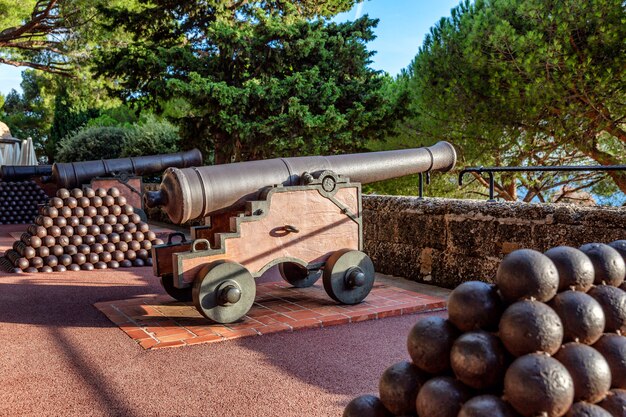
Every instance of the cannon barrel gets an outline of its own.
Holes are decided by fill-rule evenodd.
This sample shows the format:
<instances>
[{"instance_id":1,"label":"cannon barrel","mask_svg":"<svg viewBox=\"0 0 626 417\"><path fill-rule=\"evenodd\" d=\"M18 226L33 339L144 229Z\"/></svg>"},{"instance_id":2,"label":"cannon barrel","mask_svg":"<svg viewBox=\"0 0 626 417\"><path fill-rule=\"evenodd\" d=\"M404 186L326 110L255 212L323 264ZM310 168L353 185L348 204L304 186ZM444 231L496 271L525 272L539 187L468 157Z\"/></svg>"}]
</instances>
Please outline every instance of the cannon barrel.
<instances>
[{"instance_id":1,"label":"cannon barrel","mask_svg":"<svg viewBox=\"0 0 626 417\"><path fill-rule=\"evenodd\" d=\"M92 178L113 175L123 173L130 173L134 175L141 175L150 174L162 171L169 167L175 167L184 168L201 165L202 161L202 156L199 150L195 149L189 151L169 154L114 159L77 162L69 163L55 163L52 167L52 181L60 187L69 188L77 187L83 184L90 182Z\"/></svg>"},{"instance_id":2,"label":"cannon barrel","mask_svg":"<svg viewBox=\"0 0 626 417\"><path fill-rule=\"evenodd\" d=\"M18 181L30 179L35 177L50 176L52 172L52 165L4 165L0 167L0 178L4 181Z\"/></svg>"},{"instance_id":3,"label":"cannon barrel","mask_svg":"<svg viewBox=\"0 0 626 417\"><path fill-rule=\"evenodd\" d=\"M354 182L369 183L429 171L449 171L455 166L456 154L454 147L446 142L440 142L431 147L344 155L299 157L252 161L184 169L169 168L164 174L159 190L147 193L144 198L147 207L162 207L173 222L179 224L194 219L242 207L246 201L255 199L264 187L280 184L287 186L300 184L300 175L306 172L313 174L328 170L349 178Z\"/></svg>"}]
</instances>

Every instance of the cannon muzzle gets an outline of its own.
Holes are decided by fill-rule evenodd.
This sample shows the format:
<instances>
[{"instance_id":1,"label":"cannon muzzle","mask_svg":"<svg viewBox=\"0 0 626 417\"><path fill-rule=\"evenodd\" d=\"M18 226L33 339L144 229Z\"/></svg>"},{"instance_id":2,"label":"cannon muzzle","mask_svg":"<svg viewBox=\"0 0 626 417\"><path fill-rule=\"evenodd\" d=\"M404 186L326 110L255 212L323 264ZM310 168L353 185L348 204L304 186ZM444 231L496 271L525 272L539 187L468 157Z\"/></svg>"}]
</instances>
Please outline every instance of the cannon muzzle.
<instances>
[{"instance_id":1,"label":"cannon muzzle","mask_svg":"<svg viewBox=\"0 0 626 417\"><path fill-rule=\"evenodd\" d=\"M52 165L4 165L0 167L0 179L3 181L18 181L27 180L32 178L50 176L52 172Z\"/></svg>"},{"instance_id":2,"label":"cannon muzzle","mask_svg":"<svg viewBox=\"0 0 626 417\"><path fill-rule=\"evenodd\" d=\"M255 200L264 187L281 184L286 186L299 184L301 175L306 172L313 174L328 170L349 178L354 182L369 183L429 171L450 171L456 163L456 153L454 147L446 142L440 142L430 147L343 155L282 158L182 169L170 168L165 172L159 190L147 193L144 198L146 207L162 207L174 223L183 223L189 220L208 216L212 214L235 209L244 206L246 201Z\"/></svg>"},{"instance_id":3,"label":"cannon muzzle","mask_svg":"<svg viewBox=\"0 0 626 417\"><path fill-rule=\"evenodd\" d=\"M202 156L200 150L194 149L189 151L169 154L102 160L87 161L70 163L55 163L52 167L52 182L56 183L59 187L70 188L76 187L89 182L96 177L110 176L125 173L135 175L143 175L156 173L164 170L169 167L173 167L184 168L201 165L202 161Z\"/></svg>"}]
</instances>

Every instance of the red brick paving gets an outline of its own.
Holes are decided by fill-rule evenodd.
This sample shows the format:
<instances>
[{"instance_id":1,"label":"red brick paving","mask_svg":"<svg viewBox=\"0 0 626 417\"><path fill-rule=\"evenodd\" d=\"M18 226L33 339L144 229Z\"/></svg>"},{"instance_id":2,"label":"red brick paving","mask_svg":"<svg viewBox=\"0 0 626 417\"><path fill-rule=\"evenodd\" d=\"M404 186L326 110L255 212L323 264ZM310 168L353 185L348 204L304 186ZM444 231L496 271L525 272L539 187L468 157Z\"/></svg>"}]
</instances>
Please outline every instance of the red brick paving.
<instances>
[{"instance_id":1,"label":"red brick paving","mask_svg":"<svg viewBox=\"0 0 626 417\"><path fill-rule=\"evenodd\" d=\"M255 336L279 332L291 332L306 329L327 327L441 309L445 307L445 299L421 294L377 282L365 301L357 305L340 305L329 298L320 284L304 289L296 289L283 282L258 283L255 303L249 313L241 321L225 325L212 323L204 318L191 303L178 302L165 295L139 297L126 300L101 302L93 304L123 331L145 349L155 349L217 342L251 336Z\"/></svg>"}]
</instances>

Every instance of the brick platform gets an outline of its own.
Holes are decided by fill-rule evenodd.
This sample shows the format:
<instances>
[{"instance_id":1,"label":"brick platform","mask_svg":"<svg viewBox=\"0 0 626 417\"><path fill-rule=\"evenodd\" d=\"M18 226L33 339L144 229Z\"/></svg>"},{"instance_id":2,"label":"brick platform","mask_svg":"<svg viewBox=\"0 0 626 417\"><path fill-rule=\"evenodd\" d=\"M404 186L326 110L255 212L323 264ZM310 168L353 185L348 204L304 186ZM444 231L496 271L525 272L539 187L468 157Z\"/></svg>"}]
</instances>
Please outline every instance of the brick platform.
<instances>
[{"instance_id":1,"label":"brick platform","mask_svg":"<svg viewBox=\"0 0 626 417\"><path fill-rule=\"evenodd\" d=\"M285 282L271 282L257 285L257 294L254 305L247 316L239 322L226 325L212 324L198 313L192 303L175 302L167 295L141 297L125 300L97 303L93 304L130 337L146 349L154 349L217 342L237 338L310 328L318 328L440 309L445 308L445 300L376 282L370 294L363 303L351 306L337 304L326 295L321 282L312 287L304 289L295 289Z\"/></svg>"}]
</instances>

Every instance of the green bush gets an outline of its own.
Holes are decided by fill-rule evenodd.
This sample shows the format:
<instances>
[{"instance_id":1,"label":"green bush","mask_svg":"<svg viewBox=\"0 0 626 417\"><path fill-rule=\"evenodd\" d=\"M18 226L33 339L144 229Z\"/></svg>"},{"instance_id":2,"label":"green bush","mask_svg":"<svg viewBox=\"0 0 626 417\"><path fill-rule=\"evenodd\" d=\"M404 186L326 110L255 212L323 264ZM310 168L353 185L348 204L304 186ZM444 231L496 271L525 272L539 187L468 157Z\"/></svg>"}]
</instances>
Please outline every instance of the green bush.
<instances>
[{"instance_id":1,"label":"green bush","mask_svg":"<svg viewBox=\"0 0 626 417\"><path fill-rule=\"evenodd\" d=\"M60 162L72 162L90 160L118 158L120 155L128 135L129 129L125 128L108 126L109 127L86 127L64 137L60 142L56 157L56 160Z\"/></svg>"},{"instance_id":2,"label":"green bush","mask_svg":"<svg viewBox=\"0 0 626 417\"><path fill-rule=\"evenodd\" d=\"M177 152L179 151L179 143L180 139L178 127L165 120L160 120L153 115L143 116L140 122L131 127L128 131L121 156L125 157L147 155L152 155Z\"/></svg>"}]
</instances>

